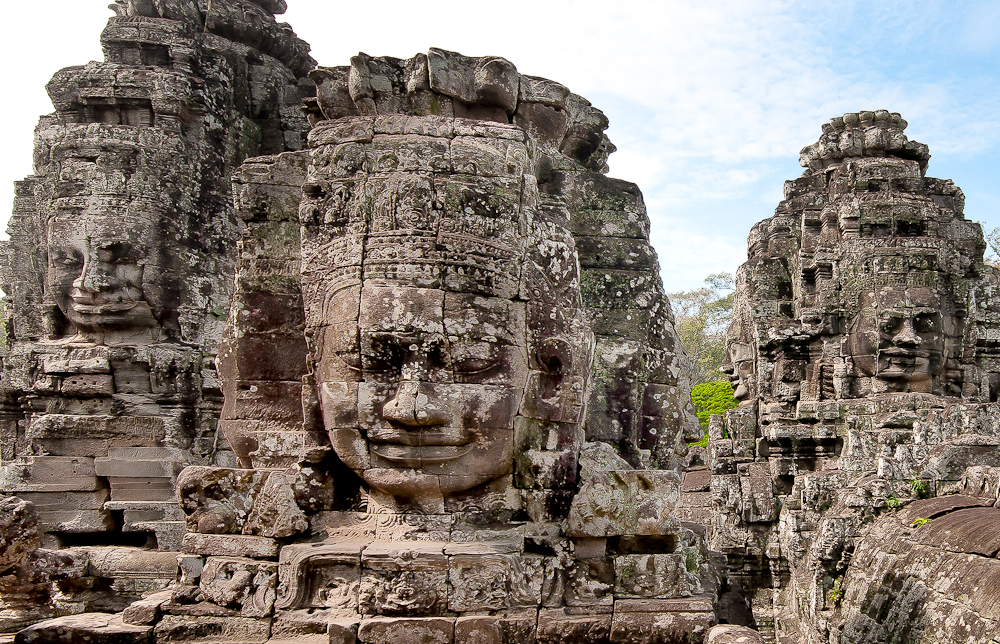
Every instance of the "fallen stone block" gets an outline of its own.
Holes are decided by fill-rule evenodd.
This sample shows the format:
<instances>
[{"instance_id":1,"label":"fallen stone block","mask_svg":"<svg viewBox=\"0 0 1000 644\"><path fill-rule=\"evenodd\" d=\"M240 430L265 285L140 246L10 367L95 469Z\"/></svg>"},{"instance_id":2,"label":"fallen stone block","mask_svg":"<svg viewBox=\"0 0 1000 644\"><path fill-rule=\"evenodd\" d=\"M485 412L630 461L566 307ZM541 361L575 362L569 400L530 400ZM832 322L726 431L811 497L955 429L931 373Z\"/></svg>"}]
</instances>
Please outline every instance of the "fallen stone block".
<instances>
[{"instance_id":1,"label":"fallen stone block","mask_svg":"<svg viewBox=\"0 0 1000 644\"><path fill-rule=\"evenodd\" d=\"M21 631L15 637L15 644L76 644L80 643L93 644L151 644L153 629L147 626L128 624L123 621L121 616L102 613L84 613L40 622Z\"/></svg>"},{"instance_id":2,"label":"fallen stone block","mask_svg":"<svg viewBox=\"0 0 1000 644\"><path fill-rule=\"evenodd\" d=\"M271 622L269 618L259 619L255 618L200 616L165 615L157 625L154 632L157 644L164 642L182 642L186 644L193 644L199 642L240 642L262 644L268 640L270 635Z\"/></svg>"},{"instance_id":3,"label":"fallen stone block","mask_svg":"<svg viewBox=\"0 0 1000 644\"><path fill-rule=\"evenodd\" d=\"M744 626L726 625L719 625L711 628L706 639L706 644L763 644L764 640L758 632Z\"/></svg>"},{"instance_id":4,"label":"fallen stone block","mask_svg":"<svg viewBox=\"0 0 1000 644\"><path fill-rule=\"evenodd\" d=\"M403 642L410 644L450 644L454 641L455 619L434 617L422 618L386 617L380 618L365 619L361 621L358 631L358 641L362 644L399 644Z\"/></svg>"}]
</instances>

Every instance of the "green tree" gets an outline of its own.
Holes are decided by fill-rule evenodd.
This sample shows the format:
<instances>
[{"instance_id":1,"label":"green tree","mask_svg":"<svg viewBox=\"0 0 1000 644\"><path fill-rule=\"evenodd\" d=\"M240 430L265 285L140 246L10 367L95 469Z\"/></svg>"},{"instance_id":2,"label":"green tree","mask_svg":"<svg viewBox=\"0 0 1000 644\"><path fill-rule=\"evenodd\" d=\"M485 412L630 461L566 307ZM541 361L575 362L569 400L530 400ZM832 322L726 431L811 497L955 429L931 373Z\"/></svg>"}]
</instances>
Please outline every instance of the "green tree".
<instances>
[{"instance_id":1,"label":"green tree","mask_svg":"<svg viewBox=\"0 0 1000 644\"><path fill-rule=\"evenodd\" d=\"M669 294L675 318L675 325L678 335L692 362L692 385L725 380L725 376L719 371L725 355L725 335L731 317L734 282L733 275L726 273L708 275L705 281L706 286L695 290Z\"/></svg>"},{"instance_id":2,"label":"green tree","mask_svg":"<svg viewBox=\"0 0 1000 644\"><path fill-rule=\"evenodd\" d=\"M733 397L734 391L729 381L717 381L699 384L692 388L691 395L700 424L707 429L711 415L722 415L726 410L738 407L738 401Z\"/></svg>"}]
</instances>

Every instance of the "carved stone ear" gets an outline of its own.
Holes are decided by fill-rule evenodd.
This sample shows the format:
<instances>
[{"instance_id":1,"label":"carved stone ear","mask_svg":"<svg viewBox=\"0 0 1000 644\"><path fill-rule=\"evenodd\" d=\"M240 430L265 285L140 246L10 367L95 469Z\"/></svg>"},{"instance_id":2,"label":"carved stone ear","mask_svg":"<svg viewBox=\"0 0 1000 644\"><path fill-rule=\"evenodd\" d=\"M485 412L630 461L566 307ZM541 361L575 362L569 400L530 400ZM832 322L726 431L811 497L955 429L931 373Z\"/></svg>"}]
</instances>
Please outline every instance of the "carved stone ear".
<instances>
[{"instance_id":1,"label":"carved stone ear","mask_svg":"<svg viewBox=\"0 0 1000 644\"><path fill-rule=\"evenodd\" d=\"M541 343L536 352L536 358L538 363L548 375L564 375L572 371L573 363L573 351L571 345L561 338L548 338Z\"/></svg>"}]
</instances>

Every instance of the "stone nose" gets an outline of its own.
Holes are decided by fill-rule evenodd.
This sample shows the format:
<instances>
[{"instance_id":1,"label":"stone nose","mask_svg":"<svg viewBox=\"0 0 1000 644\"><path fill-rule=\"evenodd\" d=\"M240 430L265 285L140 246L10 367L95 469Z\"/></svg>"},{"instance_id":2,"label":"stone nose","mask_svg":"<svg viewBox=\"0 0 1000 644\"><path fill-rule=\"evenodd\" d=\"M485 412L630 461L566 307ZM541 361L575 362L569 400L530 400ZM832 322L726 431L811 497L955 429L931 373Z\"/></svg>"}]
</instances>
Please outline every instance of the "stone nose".
<instances>
[{"instance_id":1,"label":"stone nose","mask_svg":"<svg viewBox=\"0 0 1000 644\"><path fill-rule=\"evenodd\" d=\"M451 419L451 415L445 406L441 404L434 392L433 385L427 383L409 380L405 380L400 382L395 396L383 405L382 416L386 420L406 426L414 428L435 426L447 424Z\"/></svg>"},{"instance_id":2,"label":"stone nose","mask_svg":"<svg viewBox=\"0 0 1000 644\"><path fill-rule=\"evenodd\" d=\"M95 293L114 289L118 286L117 281L113 278L112 271L112 265L108 263L92 257L87 257L84 262L79 276L73 283L73 287L81 290Z\"/></svg>"},{"instance_id":3,"label":"stone nose","mask_svg":"<svg viewBox=\"0 0 1000 644\"><path fill-rule=\"evenodd\" d=\"M913 322L909 319L905 319L901 330L894 336L893 340L894 344L901 345L919 345L921 342L921 338L917 335L913 326Z\"/></svg>"}]
</instances>

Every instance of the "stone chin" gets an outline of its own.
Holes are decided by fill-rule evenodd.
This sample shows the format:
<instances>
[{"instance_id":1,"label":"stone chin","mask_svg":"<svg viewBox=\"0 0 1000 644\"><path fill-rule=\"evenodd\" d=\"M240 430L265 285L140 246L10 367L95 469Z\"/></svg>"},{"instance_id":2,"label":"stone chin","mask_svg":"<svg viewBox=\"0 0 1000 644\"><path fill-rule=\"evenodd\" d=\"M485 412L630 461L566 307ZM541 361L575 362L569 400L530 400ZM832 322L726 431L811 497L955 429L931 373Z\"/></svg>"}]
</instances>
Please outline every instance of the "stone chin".
<instances>
[{"instance_id":1,"label":"stone chin","mask_svg":"<svg viewBox=\"0 0 1000 644\"><path fill-rule=\"evenodd\" d=\"M512 472L512 458L504 470L487 474L443 475L429 474L411 469L383 468L372 468L359 472L363 480L372 488L399 500L418 502L423 499L447 498L480 488Z\"/></svg>"}]
</instances>

